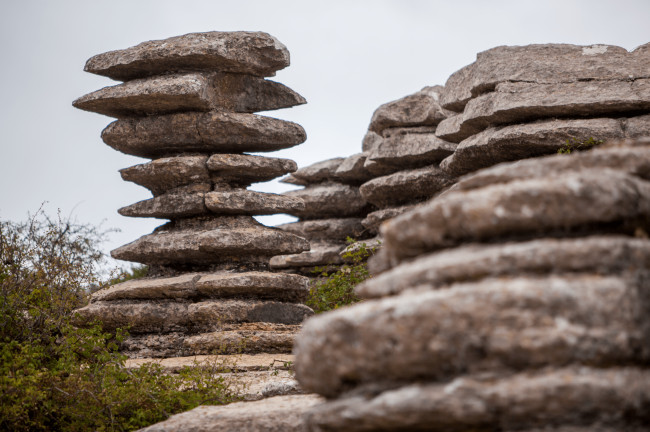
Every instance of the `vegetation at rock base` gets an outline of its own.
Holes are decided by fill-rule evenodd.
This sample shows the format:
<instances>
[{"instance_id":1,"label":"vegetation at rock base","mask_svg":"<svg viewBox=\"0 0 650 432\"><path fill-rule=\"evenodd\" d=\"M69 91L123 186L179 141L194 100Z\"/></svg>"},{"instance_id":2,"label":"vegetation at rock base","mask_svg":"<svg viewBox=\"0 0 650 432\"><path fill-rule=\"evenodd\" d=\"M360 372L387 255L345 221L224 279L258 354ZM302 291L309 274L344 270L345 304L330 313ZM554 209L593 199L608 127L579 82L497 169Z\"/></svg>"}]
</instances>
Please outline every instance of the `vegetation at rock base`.
<instances>
[{"instance_id":1,"label":"vegetation at rock base","mask_svg":"<svg viewBox=\"0 0 650 432\"><path fill-rule=\"evenodd\" d=\"M86 304L89 291L102 287L100 266L104 257L98 247L106 234L98 229L59 218L51 219L39 212L24 223L0 221L0 430L25 431L119 431L134 430L165 419L172 414L190 409L202 404L223 404L237 399L229 383L219 376L220 366L186 368L174 375L166 374L159 365L146 365L133 369L125 368L125 357L116 351L119 343L127 332L105 333L98 324L81 330L71 324L74 309Z\"/></svg>"},{"instance_id":2,"label":"vegetation at rock base","mask_svg":"<svg viewBox=\"0 0 650 432\"><path fill-rule=\"evenodd\" d=\"M592 137L588 137L590 138L584 140L580 140L576 138L567 139L565 144L556 152L559 154L570 154L574 151L582 151L590 149L603 143L603 140L596 140Z\"/></svg>"},{"instance_id":3,"label":"vegetation at rock base","mask_svg":"<svg viewBox=\"0 0 650 432\"><path fill-rule=\"evenodd\" d=\"M355 245L342 256L347 263L333 273L328 272L326 269L317 269L321 277L313 282L310 291L306 304L310 307L317 313L333 310L343 306L361 301L354 293L354 287L370 277L367 267L367 259L375 252L376 248L371 248L362 242L356 242L348 237L348 243Z\"/></svg>"}]
</instances>

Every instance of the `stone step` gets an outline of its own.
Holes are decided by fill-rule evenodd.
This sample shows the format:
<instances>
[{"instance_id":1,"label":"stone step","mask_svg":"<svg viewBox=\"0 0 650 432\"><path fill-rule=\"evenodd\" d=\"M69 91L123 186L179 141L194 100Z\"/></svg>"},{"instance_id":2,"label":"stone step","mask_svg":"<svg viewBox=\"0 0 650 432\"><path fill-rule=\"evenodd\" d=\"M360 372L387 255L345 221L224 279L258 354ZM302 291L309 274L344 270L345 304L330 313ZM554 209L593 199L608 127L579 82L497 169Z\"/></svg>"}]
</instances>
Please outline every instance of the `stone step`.
<instances>
[{"instance_id":1,"label":"stone step","mask_svg":"<svg viewBox=\"0 0 650 432\"><path fill-rule=\"evenodd\" d=\"M293 302L301 302L306 299L308 292L308 279L297 275L279 274L267 272L233 272L224 271L208 273L186 273L180 276L170 277L135 279L113 285L93 293L91 297L91 303L98 301L108 302L118 300L151 300L174 299L237 298L246 298L269 299Z\"/></svg>"},{"instance_id":2,"label":"stone step","mask_svg":"<svg viewBox=\"0 0 650 432\"><path fill-rule=\"evenodd\" d=\"M368 207L367 202L362 198L358 187L336 183L320 183L322 184L312 185L304 189L285 192L284 195L295 198L303 199L305 205L305 209L300 211L296 211L291 214L302 219L318 219L331 218L358 217L363 215Z\"/></svg>"},{"instance_id":3,"label":"stone step","mask_svg":"<svg viewBox=\"0 0 650 432\"><path fill-rule=\"evenodd\" d=\"M377 386L420 380L448 380L470 372L506 373L533 368L555 367L573 364L608 366L631 364L647 365L650 358L650 328L647 324L648 296L646 292L648 272L608 276L586 274L540 277L501 277L473 282L454 284L435 291L426 283L421 291L361 303L310 319L304 325L294 349L296 357L296 374L303 388L330 397L354 387L372 383Z\"/></svg>"},{"instance_id":4,"label":"stone step","mask_svg":"<svg viewBox=\"0 0 650 432\"><path fill-rule=\"evenodd\" d=\"M480 430L491 431L599 432L630 431L639 432L647 430L650 408L650 373L647 369L625 368L565 368L557 370L523 373L503 378L460 377L448 383L413 383L396 389L362 395L355 395L315 405L305 415L306 431L371 431L422 430L437 432Z\"/></svg>"},{"instance_id":5,"label":"stone step","mask_svg":"<svg viewBox=\"0 0 650 432\"><path fill-rule=\"evenodd\" d=\"M349 237L354 238L358 238L364 233L365 229L361 222L362 218L331 218L327 219L300 221L279 225L276 227L283 230L300 236L310 240L321 240L344 241Z\"/></svg>"},{"instance_id":6,"label":"stone step","mask_svg":"<svg viewBox=\"0 0 650 432\"><path fill-rule=\"evenodd\" d=\"M250 113L285 108L306 103L304 98L284 85L257 77L239 74L207 73L195 72L191 73L158 76L134 80L115 86L107 87L83 96L73 102L73 106L80 109L119 118L123 117L156 115L188 111L205 111L218 110Z\"/></svg>"},{"instance_id":7,"label":"stone step","mask_svg":"<svg viewBox=\"0 0 650 432\"><path fill-rule=\"evenodd\" d=\"M102 138L107 145L121 152L136 156L151 158L170 156L181 153L216 153L269 152L292 147L305 141L306 134L303 128L297 124L291 122L252 114L219 112L214 111L205 113L197 112L182 113L135 118L121 119L109 124L102 133Z\"/></svg>"},{"instance_id":8,"label":"stone step","mask_svg":"<svg viewBox=\"0 0 650 432\"><path fill-rule=\"evenodd\" d=\"M514 83L508 82L498 84L493 92L484 94L469 101L460 117L441 122L436 131L437 137L454 142L459 142L488 128L506 124L521 123L535 120L553 118L600 117L629 113L650 112L650 79L639 79L632 81L626 80L617 81L595 81L548 84Z\"/></svg>"},{"instance_id":9,"label":"stone step","mask_svg":"<svg viewBox=\"0 0 650 432\"><path fill-rule=\"evenodd\" d=\"M87 61L83 70L123 81L177 71L200 70L215 71L262 76L273 76L274 72L289 66L289 53L285 46L272 36L262 32L207 32L205 33L192 33L160 40L147 41L130 48L108 52L94 56Z\"/></svg>"},{"instance_id":10,"label":"stone step","mask_svg":"<svg viewBox=\"0 0 650 432\"><path fill-rule=\"evenodd\" d=\"M392 207L424 200L431 198L443 189L453 183L453 179L436 165L410 170L406 170L373 179L361 185L359 189L362 197L368 202L380 208Z\"/></svg>"}]
</instances>

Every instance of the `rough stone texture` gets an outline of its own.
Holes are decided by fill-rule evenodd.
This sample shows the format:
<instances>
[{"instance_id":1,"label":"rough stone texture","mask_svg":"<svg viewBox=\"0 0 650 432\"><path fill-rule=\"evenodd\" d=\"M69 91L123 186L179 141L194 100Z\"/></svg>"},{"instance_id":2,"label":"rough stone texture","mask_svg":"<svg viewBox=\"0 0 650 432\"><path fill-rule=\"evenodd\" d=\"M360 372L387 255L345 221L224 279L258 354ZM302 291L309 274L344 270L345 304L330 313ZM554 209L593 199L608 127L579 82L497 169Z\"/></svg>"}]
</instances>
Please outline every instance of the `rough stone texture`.
<instances>
[{"instance_id":1,"label":"rough stone texture","mask_svg":"<svg viewBox=\"0 0 650 432\"><path fill-rule=\"evenodd\" d=\"M316 405L307 413L305 421L312 432L383 431L407 430L412 431L523 431L592 432L647 431L647 425L650 420L650 372L644 369L630 368L597 369L593 368L565 368L561 369L518 374L502 378L473 376L459 378L447 383L431 383L413 384L375 394L351 396L338 400Z\"/></svg>"},{"instance_id":2,"label":"rough stone texture","mask_svg":"<svg viewBox=\"0 0 650 432\"><path fill-rule=\"evenodd\" d=\"M622 222L650 216L650 183L614 170L602 169L586 169L576 172L561 173L550 178L521 180L488 186L480 189L465 191L454 191L387 222L382 227L385 245L390 247L390 259L393 264L402 259L457 244L463 241L484 240L495 237L524 235L542 232L562 232L590 225ZM556 158L565 157L557 154Z\"/></svg>"},{"instance_id":3,"label":"rough stone texture","mask_svg":"<svg viewBox=\"0 0 650 432\"><path fill-rule=\"evenodd\" d=\"M375 252L381 248L381 245L383 241L380 236L368 239L359 241L349 245L339 253L343 261L343 262L356 264L357 262L355 257L350 257L349 254L355 254L363 249L371 255L374 255Z\"/></svg>"},{"instance_id":4,"label":"rough stone texture","mask_svg":"<svg viewBox=\"0 0 650 432\"><path fill-rule=\"evenodd\" d=\"M373 175L364 166L366 162L367 153L358 153L345 158L338 167L334 173L334 177L338 180L344 183L356 185L360 184L373 178Z\"/></svg>"},{"instance_id":5,"label":"rough stone texture","mask_svg":"<svg viewBox=\"0 0 650 432\"><path fill-rule=\"evenodd\" d=\"M478 281L484 278L494 278L503 276L557 274L564 274L594 271L601 275L619 274L627 270L636 271L650 268L650 243L645 240L621 236L592 236L584 238L552 239L541 239L524 242L508 242L503 244L487 245L474 244L421 256L392 270L379 274L357 286L355 290L356 294L363 298L373 298L393 295L425 285L430 289L439 289L456 282Z\"/></svg>"},{"instance_id":6,"label":"rough stone texture","mask_svg":"<svg viewBox=\"0 0 650 432\"><path fill-rule=\"evenodd\" d=\"M115 86L104 88L81 97L73 102L73 107L114 117L143 116L188 111L199 111L222 110L248 113L285 108L306 103L303 97L284 85L253 76L237 74L205 73L191 73L160 76L135 80Z\"/></svg>"},{"instance_id":7,"label":"rough stone texture","mask_svg":"<svg viewBox=\"0 0 650 432\"><path fill-rule=\"evenodd\" d=\"M302 127L292 122L251 114L216 112L204 113L182 113L138 118L120 119L110 124L102 133L103 141L113 148L127 154L151 158L168 156L185 152L214 153L272 151L292 147L305 141L306 135Z\"/></svg>"},{"instance_id":8,"label":"rough stone texture","mask_svg":"<svg viewBox=\"0 0 650 432\"><path fill-rule=\"evenodd\" d=\"M334 217L353 217L363 215L368 205L361 195L357 187L330 182L326 182L299 190L290 191L283 194L286 196L303 199L305 205L305 209L300 211L294 211L292 214L304 219L318 219Z\"/></svg>"},{"instance_id":9,"label":"rough stone texture","mask_svg":"<svg viewBox=\"0 0 650 432\"><path fill-rule=\"evenodd\" d=\"M374 113L370 123L369 130L376 133L381 134L384 129L392 127L402 127L427 125L434 126L446 117L438 102L440 93L443 87L440 86L426 87L416 93L380 106Z\"/></svg>"},{"instance_id":10,"label":"rough stone texture","mask_svg":"<svg viewBox=\"0 0 650 432\"><path fill-rule=\"evenodd\" d=\"M322 398L315 395L291 395L287 396L278 396L253 402L242 402L221 406L201 406L190 411L172 416L167 420L140 430L144 432L179 432L183 431L202 432L214 431L227 432L304 432L303 416L306 411L318 403L322 402Z\"/></svg>"},{"instance_id":11,"label":"rough stone texture","mask_svg":"<svg viewBox=\"0 0 650 432\"><path fill-rule=\"evenodd\" d=\"M303 252L299 254L274 256L269 262L271 269L281 269L297 267L303 267L324 266L329 264L334 265L341 264L343 261L339 254L345 247L345 244L336 244L315 242L311 242L311 248L308 252Z\"/></svg>"},{"instance_id":12,"label":"rough stone texture","mask_svg":"<svg viewBox=\"0 0 650 432\"><path fill-rule=\"evenodd\" d=\"M362 197L368 202L382 208L420 201L433 197L439 191L452 183L452 179L437 166L433 165L422 168L402 171L386 176L376 178L365 183L359 188Z\"/></svg>"},{"instance_id":13,"label":"rough stone texture","mask_svg":"<svg viewBox=\"0 0 650 432\"><path fill-rule=\"evenodd\" d=\"M458 145L443 140L435 136L432 130L428 128L397 128L384 130L384 140L370 152L367 158L373 162L398 167L402 169L417 168L437 163L454 152Z\"/></svg>"},{"instance_id":14,"label":"rough stone texture","mask_svg":"<svg viewBox=\"0 0 650 432\"><path fill-rule=\"evenodd\" d=\"M334 158L315 163L306 167L300 168L291 175L297 181L292 184L306 185L324 182L324 181L331 180L335 178L334 174L345 158Z\"/></svg>"},{"instance_id":15,"label":"rough stone texture","mask_svg":"<svg viewBox=\"0 0 650 432\"><path fill-rule=\"evenodd\" d=\"M123 216L134 217L148 217L165 219L169 219L198 216L210 213L204 204L205 198L205 193L196 193L192 194L184 193L165 193L151 199L141 201L119 209L118 213Z\"/></svg>"},{"instance_id":16,"label":"rough stone texture","mask_svg":"<svg viewBox=\"0 0 650 432\"><path fill-rule=\"evenodd\" d=\"M134 166L120 170L120 174L124 180L133 182L146 188L152 191L153 195L158 195L168 190L182 186L200 183L210 183L210 178L206 165L207 156L183 156L157 159L147 163Z\"/></svg>"},{"instance_id":17,"label":"rough stone texture","mask_svg":"<svg viewBox=\"0 0 650 432\"><path fill-rule=\"evenodd\" d=\"M208 32L206 33L192 33L161 40L148 41L127 49L112 51L97 55L88 60L84 68L85 71L124 81L132 79L178 71L197 70L228 72L261 76L273 76L274 72L289 66L289 53L285 46L270 34L259 32Z\"/></svg>"},{"instance_id":18,"label":"rough stone texture","mask_svg":"<svg viewBox=\"0 0 650 432\"><path fill-rule=\"evenodd\" d=\"M646 78L650 77L650 58L647 54L647 48L640 47L632 53L628 53L624 48L606 45L580 46L564 44L543 44L522 46L500 46L477 54L477 61L459 70L450 76L440 94L440 106L460 113L471 98L493 90L497 84L507 81L537 83L541 84L585 81Z\"/></svg>"},{"instance_id":19,"label":"rough stone texture","mask_svg":"<svg viewBox=\"0 0 650 432\"><path fill-rule=\"evenodd\" d=\"M295 357L291 354L259 354L251 355L241 354L239 355L205 355L184 357L164 358L150 358L128 359L125 362L125 368L136 368L148 363L154 363L161 366L167 373L178 373L183 367L196 365L209 367L222 365L233 371L238 372L277 370L288 370L287 364L291 364L295 361Z\"/></svg>"},{"instance_id":20,"label":"rough stone texture","mask_svg":"<svg viewBox=\"0 0 650 432\"><path fill-rule=\"evenodd\" d=\"M361 222L364 227L374 232L378 231L379 227L382 222L386 221L411 210L415 205L404 205L406 206L392 207L383 209L368 213L366 217Z\"/></svg>"},{"instance_id":21,"label":"rough stone texture","mask_svg":"<svg viewBox=\"0 0 650 432\"><path fill-rule=\"evenodd\" d=\"M367 152L372 151L380 143L382 139L381 135L378 134L372 131L368 131L364 137L362 141L362 151Z\"/></svg>"},{"instance_id":22,"label":"rough stone texture","mask_svg":"<svg viewBox=\"0 0 650 432\"><path fill-rule=\"evenodd\" d=\"M211 211L218 214L262 215L282 213L291 213L305 209L305 205L302 200L282 195L243 190L211 192L205 195L205 205Z\"/></svg>"},{"instance_id":23,"label":"rough stone texture","mask_svg":"<svg viewBox=\"0 0 650 432\"><path fill-rule=\"evenodd\" d=\"M365 230L360 218L340 218L336 219L327 219L300 221L276 226L283 230L311 240L337 240L344 241L348 237L356 238L362 236Z\"/></svg>"},{"instance_id":24,"label":"rough stone texture","mask_svg":"<svg viewBox=\"0 0 650 432\"><path fill-rule=\"evenodd\" d=\"M227 181L234 180L239 183L244 184L267 181L291 172L296 171L297 167L295 162L288 159L274 158L250 155L230 154L216 154L211 156L207 161L207 167L213 175Z\"/></svg>"},{"instance_id":25,"label":"rough stone texture","mask_svg":"<svg viewBox=\"0 0 650 432\"><path fill-rule=\"evenodd\" d=\"M649 278L645 275L613 276L577 275L562 277L523 277L486 279L479 282L458 283L439 290L418 292L359 304L352 309L342 309L306 322L294 350L296 357L296 375L305 390L332 397L351 387L371 383L378 387L416 380L446 380L465 373L504 372L563 365L574 363L606 367L612 364L646 364L650 358L650 327L646 319L650 298L645 287Z\"/></svg>"},{"instance_id":26,"label":"rough stone texture","mask_svg":"<svg viewBox=\"0 0 650 432\"><path fill-rule=\"evenodd\" d=\"M302 276L261 272L246 272L240 273L224 271L211 273L186 273L180 276L161 278L136 279L117 284L95 292L91 297L91 303L98 301L176 299L227 298L247 298L270 299L299 302L306 299L308 292L308 280Z\"/></svg>"},{"instance_id":27,"label":"rough stone texture","mask_svg":"<svg viewBox=\"0 0 650 432\"><path fill-rule=\"evenodd\" d=\"M475 98L468 102L459 120L456 115L448 124L441 124L436 133L439 137L450 141L459 142L489 127L547 118L601 116L640 112L650 110L650 79L639 79L634 81L597 81L545 84L536 84L517 82L499 83L494 91Z\"/></svg>"}]
</instances>

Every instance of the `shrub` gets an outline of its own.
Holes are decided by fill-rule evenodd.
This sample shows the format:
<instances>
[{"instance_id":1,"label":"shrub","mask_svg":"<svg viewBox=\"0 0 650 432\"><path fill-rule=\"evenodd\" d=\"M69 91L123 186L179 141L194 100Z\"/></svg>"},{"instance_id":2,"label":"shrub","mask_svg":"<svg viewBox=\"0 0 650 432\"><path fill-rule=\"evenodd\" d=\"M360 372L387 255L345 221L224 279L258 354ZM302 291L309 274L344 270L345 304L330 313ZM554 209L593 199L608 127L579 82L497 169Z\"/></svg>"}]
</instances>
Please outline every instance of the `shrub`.
<instances>
[{"instance_id":1,"label":"shrub","mask_svg":"<svg viewBox=\"0 0 650 432\"><path fill-rule=\"evenodd\" d=\"M354 287L370 277L367 267L367 259L375 252L376 248L369 248L364 242L359 242L355 243L352 239L348 238L348 243L355 246L349 249L342 257L348 262L332 273L322 269L317 270L322 278L314 280L310 289L310 293L306 304L312 308L316 313L320 313L358 302L361 300L354 294Z\"/></svg>"},{"instance_id":2,"label":"shrub","mask_svg":"<svg viewBox=\"0 0 650 432\"><path fill-rule=\"evenodd\" d=\"M147 365L132 369L125 368L125 357L117 352L117 345L127 334L119 329L115 334L104 333L98 324L83 329L75 328L71 323L74 309L84 305L91 289L101 287L101 266L103 258L98 246L106 233L91 227L59 218L51 220L39 212L26 223L0 222L0 430L25 431L117 431L134 430L165 419L170 415L203 404L221 404L237 399L227 382L217 374L219 365L209 368L186 368L176 375L165 374L159 365Z\"/></svg>"}]
</instances>

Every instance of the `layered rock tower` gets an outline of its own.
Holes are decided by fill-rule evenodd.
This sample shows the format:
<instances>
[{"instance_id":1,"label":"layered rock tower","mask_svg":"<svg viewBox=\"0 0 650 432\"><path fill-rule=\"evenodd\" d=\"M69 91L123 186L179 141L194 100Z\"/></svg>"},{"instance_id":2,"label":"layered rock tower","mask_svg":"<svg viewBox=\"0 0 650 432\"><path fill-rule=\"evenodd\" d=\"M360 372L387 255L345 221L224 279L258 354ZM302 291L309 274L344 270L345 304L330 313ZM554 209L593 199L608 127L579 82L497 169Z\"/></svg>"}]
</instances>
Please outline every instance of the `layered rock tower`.
<instances>
[{"instance_id":1,"label":"layered rock tower","mask_svg":"<svg viewBox=\"0 0 650 432\"><path fill-rule=\"evenodd\" d=\"M104 143L124 153L149 158L153 161L121 170L122 178L148 188L154 197L120 209L120 214L133 217L153 217L171 220L150 234L111 252L114 258L149 265L150 278L128 281L94 293L90 304L78 311L81 321L99 320L108 329L129 326L130 335L121 348L131 357L164 357L225 352L266 353L290 352L294 335L303 319L314 312L301 303L308 293L306 277L268 272L268 260L275 255L301 252L310 249L306 239L256 223L252 215L284 213L305 208L300 199L246 190L251 183L271 180L296 170L294 161L245 154L249 152L269 152L302 144L307 136L299 124L252 114L306 103L300 95L281 84L263 78L289 65L289 54L285 46L267 33L241 32L213 32L192 34L144 43L127 49L103 53L88 60L84 70L125 82L86 95L73 102L74 107L119 118L102 132Z\"/></svg>"}]
</instances>

